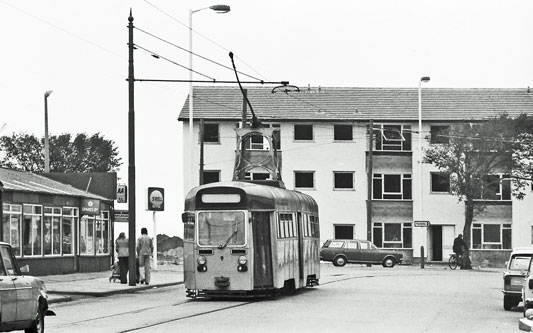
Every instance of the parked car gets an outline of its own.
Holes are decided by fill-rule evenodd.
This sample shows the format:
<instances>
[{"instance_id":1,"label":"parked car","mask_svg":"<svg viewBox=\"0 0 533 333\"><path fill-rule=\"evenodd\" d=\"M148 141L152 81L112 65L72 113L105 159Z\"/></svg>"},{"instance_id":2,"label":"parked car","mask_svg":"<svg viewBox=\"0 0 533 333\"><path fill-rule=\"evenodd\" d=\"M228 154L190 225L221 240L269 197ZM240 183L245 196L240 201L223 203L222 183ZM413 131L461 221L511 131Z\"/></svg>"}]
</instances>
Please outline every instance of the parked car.
<instances>
[{"instance_id":1,"label":"parked car","mask_svg":"<svg viewBox=\"0 0 533 333\"><path fill-rule=\"evenodd\" d=\"M332 239L326 241L323 245L320 251L320 259L324 261L330 261L336 266L343 266L347 263L372 264L380 264L386 267L391 267L403 262L403 252L385 249L380 249L368 240L346 239Z\"/></svg>"},{"instance_id":2,"label":"parked car","mask_svg":"<svg viewBox=\"0 0 533 333\"><path fill-rule=\"evenodd\" d=\"M522 299L522 288L526 274L528 270L533 252L533 247L524 247L520 248L515 248L511 253L509 259L506 263L506 268L503 274L503 306L506 311L511 310L512 307L516 307Z\"/></svg>"},{"instance_id":3,"label":"parked car","mask_svg":"<svg viewBox=\"0 0 533 333\"><path fill-rule=\"evenodd\" d=\"M56 314L48 308L48 297L45 286L43 281L35 277L27 275L30 268L26 265L20 268L13 253L11 245L0 241L0 331L23 330L28 333L40 333L44 332L44 316Z\"/></svg>"}]
</instances>

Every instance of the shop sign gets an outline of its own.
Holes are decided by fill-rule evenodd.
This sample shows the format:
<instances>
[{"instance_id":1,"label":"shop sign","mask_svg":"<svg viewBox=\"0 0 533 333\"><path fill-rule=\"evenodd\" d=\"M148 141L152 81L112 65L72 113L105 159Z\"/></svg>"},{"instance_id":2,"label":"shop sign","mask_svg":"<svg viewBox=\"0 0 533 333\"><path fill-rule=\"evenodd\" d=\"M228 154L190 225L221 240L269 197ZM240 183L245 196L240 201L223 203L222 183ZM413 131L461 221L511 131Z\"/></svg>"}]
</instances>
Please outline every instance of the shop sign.
<instances>
[{"instance_id":1,"label":"shop sign","mask_svg":"<svg viewBox=\"0 0 533 333\"><path fill-rule=\"evenodd\" d=\"M127 186L124 184L118 184L117 187L117 192L116 197L117 203L127 203Z\"/></svg>"},{"instance_id":2,"label":"shop sign","mask_svg":"<svg viewBox=\"0 0 533 333\"><path fill-rule=\"evenodd\" d=\"M115 210L113 215L114 217L114 222L129 222L129 214L128 210Z\"/></svg>"},{"instance_id":3,"label":"shop sign","mask_svg":"<svg viewBox=\"0 0 533 333\"><path fill-rule=\"evenodd\" d=\"M147 210L150 211L164 211L164 188L156 187L148 187L147 192Z\"/></svg>"},{"instance_id":4,"label":"shop sign","mask_svg":"<svg viewBox=\"0 0 533 333\"><path fill-rule=\"evenodd\" d=\"M81 202L81 214L84 215L100 215L100 200L96 199L82 199Z\"/></svg>"}]
</instances>

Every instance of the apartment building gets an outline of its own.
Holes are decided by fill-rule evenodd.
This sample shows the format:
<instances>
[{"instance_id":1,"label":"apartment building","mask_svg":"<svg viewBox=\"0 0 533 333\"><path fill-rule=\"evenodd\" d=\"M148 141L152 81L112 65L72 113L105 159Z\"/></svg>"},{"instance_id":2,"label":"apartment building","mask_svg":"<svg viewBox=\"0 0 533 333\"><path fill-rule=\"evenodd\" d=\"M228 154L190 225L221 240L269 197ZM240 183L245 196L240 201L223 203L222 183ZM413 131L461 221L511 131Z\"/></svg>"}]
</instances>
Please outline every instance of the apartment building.
<instances>
[{"instance_id":1,"label":"apartment building","mask_svg":"<svg viewBox=\"0 0 533 333\"><path fill-rule=\"evenodd\" d=\"M533 112L533 94L527 89L461 89L423 88L421 94L422 126L419 130L419 97L417 88L340 88L336 87L304 88L297 92L276 92L270 88L249 87L246 91L254 113L264 126L276 129L276 147L281 160L281 174L285 187L312 195L319 204L321 241L331 238L352 238L371 239L378 247L400 249L409 262L418 263L423 252L425 261L447 261L455 238L464 228L464 204L449 192L449 179L434 166L420 163L421 151L431 143L439 143L449 126L458 122L473 122L506 113L511 116ZM207 86L194 88L193 135L190 143L188 99L184 104L179 117L183 124L184 168L184 192L199 184L201 169L204 182L232 180L237 139L235 129L240 127L245 116L250 121L252 112L243 106L243 97L238 87ZM521 201L511 197L509 182L503 181L490 197L477 201L481 209L476 211L471 232L473 265L498 265L505 262L512 247L532 245L533 236L532 192ZM257 140L251 143L253 149L268 149L268 141ZM264 179L269 175L259 172L250 172L246 176L251 179ZM505 174L489 175L505 179ZM200 122L204 131L200 137Z\"/></svg>"}]
</instances>

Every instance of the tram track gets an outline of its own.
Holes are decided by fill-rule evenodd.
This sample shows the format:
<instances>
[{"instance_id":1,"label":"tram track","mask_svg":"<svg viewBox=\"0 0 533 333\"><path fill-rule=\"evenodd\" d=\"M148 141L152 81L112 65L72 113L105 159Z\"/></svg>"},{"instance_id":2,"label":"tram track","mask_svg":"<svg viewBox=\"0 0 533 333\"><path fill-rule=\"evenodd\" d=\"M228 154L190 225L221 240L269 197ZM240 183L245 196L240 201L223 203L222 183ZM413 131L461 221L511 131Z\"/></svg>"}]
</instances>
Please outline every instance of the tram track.
<instances>
[{"instance_id":1,"label":"tram track","mask_svg":"<svg viewBox=\"0 0 533 333\"><path fill-rule=\"evenodd\" d=\"M167 304L138 308L133 310L120 312L106 315L88 318L87 319L54 325L54 328L67 328L70 326L75 326L86 323L93 323L97 321L115 318L135 314L141 314L150 311L172 307L179 307L198 302L208 302L213 303L213 301L205 300L199 300L195 301L186 299L182 301L171 304ZM122 333L133 332L155 328L159 326L188 319L219 312L233 309L249 305L259 301L254 299L249 301L243 301L239 303L189 314L157 321L158 322L147 323L138 327L116 331ZM346 274L341 274L337 275L330 275L331 280L321 283L318 287L352 280L368 278L375 278L394 277L398 275L394 274L370 274L353 276L353 275L343 276ZM421 273L412 273L406 275L415 276L426 275ZM281 295L281 298L298 296L298 294L294 295ZM313 289L310 287L309 291Z\"/></svg>"}]
</instances>

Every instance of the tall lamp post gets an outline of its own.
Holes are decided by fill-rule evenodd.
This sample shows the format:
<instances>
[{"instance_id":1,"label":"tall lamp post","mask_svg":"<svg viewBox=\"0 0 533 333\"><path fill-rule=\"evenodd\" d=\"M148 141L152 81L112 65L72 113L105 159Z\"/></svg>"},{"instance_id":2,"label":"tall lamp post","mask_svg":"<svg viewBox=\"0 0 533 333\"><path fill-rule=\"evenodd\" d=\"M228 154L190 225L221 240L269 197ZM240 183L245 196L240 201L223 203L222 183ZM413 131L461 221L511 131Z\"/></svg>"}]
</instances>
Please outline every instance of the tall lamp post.
<instances>
[{"instance_id":1,"label":"tall lamp post","mask_svg":"<svg viewBox=\"0 0 533 333\"><path fill-rule=\"evenodd\" d=\"M50 161L49 146L48 125L48 103L47 101L53 90L49 90L44 93L44 97L45 117L45 136L44 145L45 163L45 167L44 171L48 173L49 171L50 173Z\"/></svg>"},{"instance_id":2,"label":"tall lamp post","mask_svg":"<svg viewBox=\"0 0 533 333\"><path fill-rule=\"evenodd\" d=\"M226 5L215 5L203 8L195 10L190 9L189 16L189 80L190 84L189 89L189 134L190 158L191 174L194 168L193 155L193 42L192 44L193 36L193 21L192 21L194 13L201 11L205 9L210 9L220 14L226 13L230 11L230 6Z\"/></svg>"},{"instance_id":3,"label":"tall lamp post","mask_svg":"<svg viewBox=\"0 0 533 333\"><path fill-rule=\"evenodd\" d=\"M422 82L430 82L430 77L425 76L420 78L418 86L418 131L419 153L419 192L420 198L419 219L422 220L423 218L423 192L422 169L422 111L421 86Z\"/></svg>"}]
</instances>

